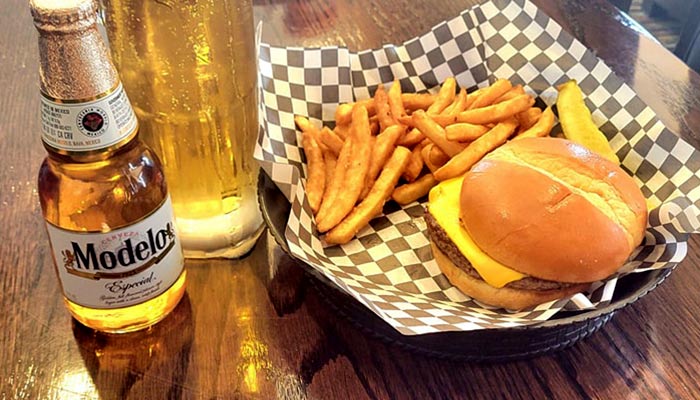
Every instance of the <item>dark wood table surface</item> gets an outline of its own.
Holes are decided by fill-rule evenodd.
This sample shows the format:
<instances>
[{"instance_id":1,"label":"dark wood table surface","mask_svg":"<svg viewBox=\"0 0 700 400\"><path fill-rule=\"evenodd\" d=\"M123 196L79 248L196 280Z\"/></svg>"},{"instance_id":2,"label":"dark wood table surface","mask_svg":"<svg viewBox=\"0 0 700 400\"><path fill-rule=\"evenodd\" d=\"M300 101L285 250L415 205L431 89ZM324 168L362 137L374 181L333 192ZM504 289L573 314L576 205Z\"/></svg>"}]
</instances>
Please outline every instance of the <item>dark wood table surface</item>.
<instances>
[{"instance_id":1,"label":"dark wood table surface","mask_svg":"<svg viewBox=\"0 0 700 400\"><path fill-rule=\"evenodd\" d=\"M312 398L316 399L455 398L700 398L700 242L693 236L688 257L656 291L617 313L599 332L568 349L534 359L496 364L478 364L442 360L419 355L370 337L334 312L319 296L300 267L288 259L270 239L264 236L251 255L241 260L188 261L188 294L172 315L149 331L120 336L99 335L74 323L63 306L58 282L55 276L36 191L36 173L44 154L39 135L39 103L36 35L25 0L3 0L0 17L0 399L165 398ZM638 29L630 19L602 0L536 0L538 5L592 50L637 91L669 128L700 148L700 77ZM264 39L274 44L307 46L344 45L357 50L401 41L422 33L441 20L451 18L470 5L469 1L354 0L350 1L297 0L256 1L255 16L265 21Z\"/></svg>"}]
</instances>

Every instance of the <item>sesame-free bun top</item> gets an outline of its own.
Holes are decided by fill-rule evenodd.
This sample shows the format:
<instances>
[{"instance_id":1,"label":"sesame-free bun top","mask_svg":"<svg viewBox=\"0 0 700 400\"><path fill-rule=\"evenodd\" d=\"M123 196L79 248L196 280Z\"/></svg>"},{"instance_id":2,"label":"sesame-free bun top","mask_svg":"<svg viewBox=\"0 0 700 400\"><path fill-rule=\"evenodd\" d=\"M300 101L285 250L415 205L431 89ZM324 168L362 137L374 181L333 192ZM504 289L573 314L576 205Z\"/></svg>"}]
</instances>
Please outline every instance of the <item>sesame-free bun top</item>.
<instances>
[{"instance_id":1,"label":"sesame-free bun top","mask_svg":"<svg viewBox=\"0 0 700 400\"><path fill-rule=\"evenodd\" d=\"M527 138L512 141L492 152L473 167L465 176L461 190L460 217L464 227L477 245L492 258L517 271L537 278L561 282L592 282L606 278L619 269L642 240L647 222L647 211L645 199L635 181L616 164L568 140L556 138Z\"/></svg>"}]
</instances>

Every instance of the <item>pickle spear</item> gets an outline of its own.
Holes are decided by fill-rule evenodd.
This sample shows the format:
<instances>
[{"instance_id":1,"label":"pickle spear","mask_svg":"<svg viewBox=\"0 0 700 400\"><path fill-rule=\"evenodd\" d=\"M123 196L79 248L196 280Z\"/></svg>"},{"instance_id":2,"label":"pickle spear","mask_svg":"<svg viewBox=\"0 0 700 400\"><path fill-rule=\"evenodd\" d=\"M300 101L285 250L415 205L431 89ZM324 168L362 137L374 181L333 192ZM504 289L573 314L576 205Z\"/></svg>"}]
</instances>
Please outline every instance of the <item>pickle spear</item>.
<instances>
[{"instance_id":1,"label":"pickle spear","mask_svg":"<svg viewBox=\"0 0 700 400\"><path fill-rule=\"evenodd\" d=\"M558 114L564 136L571 141L578 143L612 161L619 164L619 159L611 147L606 137L597 127L593 121L590 112L586 106L584 101L582 92L575 80L571 80L558 86L558 92L557 104Z\"/></svg>"}]
</instances>

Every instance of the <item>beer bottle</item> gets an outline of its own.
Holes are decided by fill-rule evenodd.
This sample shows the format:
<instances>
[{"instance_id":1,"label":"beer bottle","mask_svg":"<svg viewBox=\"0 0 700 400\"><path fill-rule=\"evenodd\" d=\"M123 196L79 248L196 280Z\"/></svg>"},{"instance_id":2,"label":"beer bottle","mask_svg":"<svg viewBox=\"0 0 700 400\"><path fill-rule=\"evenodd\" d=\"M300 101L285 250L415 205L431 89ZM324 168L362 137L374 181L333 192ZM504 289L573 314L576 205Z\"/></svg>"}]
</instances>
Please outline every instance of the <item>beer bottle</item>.
<instances>
[{"instance_id":1,"label":"beer bottle","mask_svg":"<svg viewBox=\"0 0 700 400\"><path fill-rule=\"evenodd\" d=\"M38 186L40 201L46 224L56 271L62 287L65 304L76 320L93 329L115 333L133 331L147 327L162 319L177 305L185 290L184 258L173 220L172 206L160 162L155 154L139 140L137 120L97 27L97 8L93 0L31 0L31 11L39 37L42 140L48 154L39 171Z\"/></svg>"}]
</instances>

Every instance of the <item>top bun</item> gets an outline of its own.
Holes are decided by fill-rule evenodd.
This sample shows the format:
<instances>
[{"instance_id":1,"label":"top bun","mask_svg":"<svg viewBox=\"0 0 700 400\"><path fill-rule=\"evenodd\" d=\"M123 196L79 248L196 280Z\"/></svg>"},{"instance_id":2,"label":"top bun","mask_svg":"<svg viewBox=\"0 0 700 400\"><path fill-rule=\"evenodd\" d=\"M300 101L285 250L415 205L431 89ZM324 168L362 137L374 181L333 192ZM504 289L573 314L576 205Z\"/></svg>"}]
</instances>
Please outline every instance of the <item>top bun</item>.
<instances>
[{"instance_id":1,"label":"top bun","mask_svg":"<svg viewBox=\"0 0 700 400\"><path fill-rule=\"evenodd\" d=\"M647 222L647 211L645 199L635 181L616 164L571 141L555 138L527 138L512 141L492 152L478 163L465 175L461 192L461 222L476 244L492 258L517 271L541 279L571 283L592 282L606 278L619 269L642 240Z\"/></svg>"}]
</instances>

